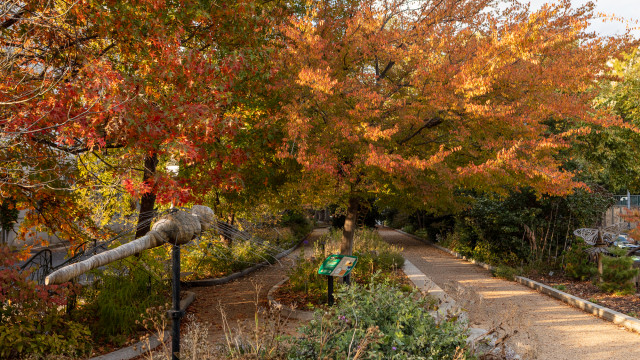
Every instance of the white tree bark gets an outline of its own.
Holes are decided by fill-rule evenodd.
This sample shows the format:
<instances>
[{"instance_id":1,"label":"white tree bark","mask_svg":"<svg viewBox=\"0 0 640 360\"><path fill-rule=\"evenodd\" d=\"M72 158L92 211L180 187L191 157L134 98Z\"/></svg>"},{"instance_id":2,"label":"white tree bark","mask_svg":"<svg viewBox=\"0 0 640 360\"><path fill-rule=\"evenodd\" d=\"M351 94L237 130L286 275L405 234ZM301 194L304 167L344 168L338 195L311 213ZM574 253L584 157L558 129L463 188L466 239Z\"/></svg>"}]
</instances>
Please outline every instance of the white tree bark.
<instances>
[{"instance_id":1,"label":"white tree bark","mask_svg":"<svg viewBox=\"0 0 640 360\"><path fill-rule=\"evenodd\" d=\"M81 275L91 270L155 247L162 245L167 242L179 245L187 243L200 234L202 230L209 229L215 221L214 212L206 206L197 205L192 208L192 212L177 211L164 216L155 223L151 231L144 236L128 243L96 255L84 261L69 265L55 271L45 278L45 285L63 283Z\"/></svg>"}]
</instances>

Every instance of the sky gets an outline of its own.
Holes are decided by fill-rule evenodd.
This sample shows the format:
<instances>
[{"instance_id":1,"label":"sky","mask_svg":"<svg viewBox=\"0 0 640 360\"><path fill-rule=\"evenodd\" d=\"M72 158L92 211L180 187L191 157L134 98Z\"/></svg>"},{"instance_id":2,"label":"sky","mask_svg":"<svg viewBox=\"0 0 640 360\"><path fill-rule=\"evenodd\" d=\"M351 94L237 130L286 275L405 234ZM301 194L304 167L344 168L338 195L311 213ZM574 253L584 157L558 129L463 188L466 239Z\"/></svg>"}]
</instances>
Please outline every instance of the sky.
<instances>
[{"instance_id":1,"label":"sky","mask_svg":"<svg viewBox=\"0 0 640 360\"><path fill-rule=\"evenodd\" d=\"M640 0L595 0L596 7L595 12L600 12L625 18L631 20L640 20ZM619 22L608 22L604 23L597 19L591 25L591 29L603 35L612 35L622 33L626 30L626 25ZM531 0L531 10L538 9L545 3L554 2L554 0ZM576 7L587 3L587 0L572 0L573 6ZM640 38L640 29L636 29L631 32L636 38ZM632 24L632 26L638 27L640 24ZM522 0L523 3L528 0Z\"/></svg>"}]
</instances>

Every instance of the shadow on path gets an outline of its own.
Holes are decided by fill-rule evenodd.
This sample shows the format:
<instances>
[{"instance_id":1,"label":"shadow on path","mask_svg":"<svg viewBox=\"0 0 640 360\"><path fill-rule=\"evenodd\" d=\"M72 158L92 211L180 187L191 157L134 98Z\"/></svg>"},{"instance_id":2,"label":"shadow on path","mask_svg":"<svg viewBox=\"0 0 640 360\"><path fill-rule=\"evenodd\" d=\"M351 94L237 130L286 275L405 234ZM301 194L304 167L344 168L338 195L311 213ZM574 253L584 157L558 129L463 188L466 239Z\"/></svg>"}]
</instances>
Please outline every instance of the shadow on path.
<instances>
[{"instance_id":1,"label":"shadow on path","mask_svg":"<svg viewBox=\"0 0 640 360\"><path fill-rule=\"evenodd\" d=\"M471 326L489 329L501 327L503 331L512 335L507 344L525 359L573 360L640 359L640 335L588 314L519 284L493 277L489 271L448 254L391 229L381 228L378 232L387 242L402 247L404 256L456 300L459 305L468 311Z\"/></svg>"}]
</instances>

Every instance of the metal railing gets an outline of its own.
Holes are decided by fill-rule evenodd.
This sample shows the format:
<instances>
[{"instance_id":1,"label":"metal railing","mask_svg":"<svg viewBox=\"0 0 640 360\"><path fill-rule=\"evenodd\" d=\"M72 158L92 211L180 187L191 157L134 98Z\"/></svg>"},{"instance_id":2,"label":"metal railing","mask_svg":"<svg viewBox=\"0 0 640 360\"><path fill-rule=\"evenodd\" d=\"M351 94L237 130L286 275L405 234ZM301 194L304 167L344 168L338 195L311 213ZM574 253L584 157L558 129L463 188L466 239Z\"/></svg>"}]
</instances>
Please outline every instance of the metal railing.
<instances>
[{"instance_id":1,"label":"metal railing","mask_svg":"<svg viewBox=\"0 0 640 360\"><path fill-rule=\"evenodd\" d=\"M627 207L640 207L640 195L615 195L613 196L615 200L614 206Z\"/></svg>"}]
</instances>

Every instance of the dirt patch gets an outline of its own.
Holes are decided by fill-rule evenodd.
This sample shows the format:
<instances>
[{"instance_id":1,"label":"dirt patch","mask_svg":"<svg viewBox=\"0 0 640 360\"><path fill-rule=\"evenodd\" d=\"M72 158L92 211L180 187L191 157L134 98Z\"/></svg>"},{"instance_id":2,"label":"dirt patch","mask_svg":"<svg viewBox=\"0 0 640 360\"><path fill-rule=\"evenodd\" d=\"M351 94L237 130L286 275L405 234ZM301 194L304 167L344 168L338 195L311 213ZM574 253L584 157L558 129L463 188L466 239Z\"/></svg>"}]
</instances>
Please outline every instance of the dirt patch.
<instances>
[{"instance_id":1,"label":"dirt patch","mask_svg":"<svg viewBox=\"0 0 640 360\"><path fill-rule=\"evenodd\" d=\"M533 280L555 288L559 290L592 302L630 316L636 317L640 316L640 294L622 295L617 295L604 293L595 285L590 281L578 281L557 273L550 275L532 273L526 276Z\"/></svg>"}]
</instances>

